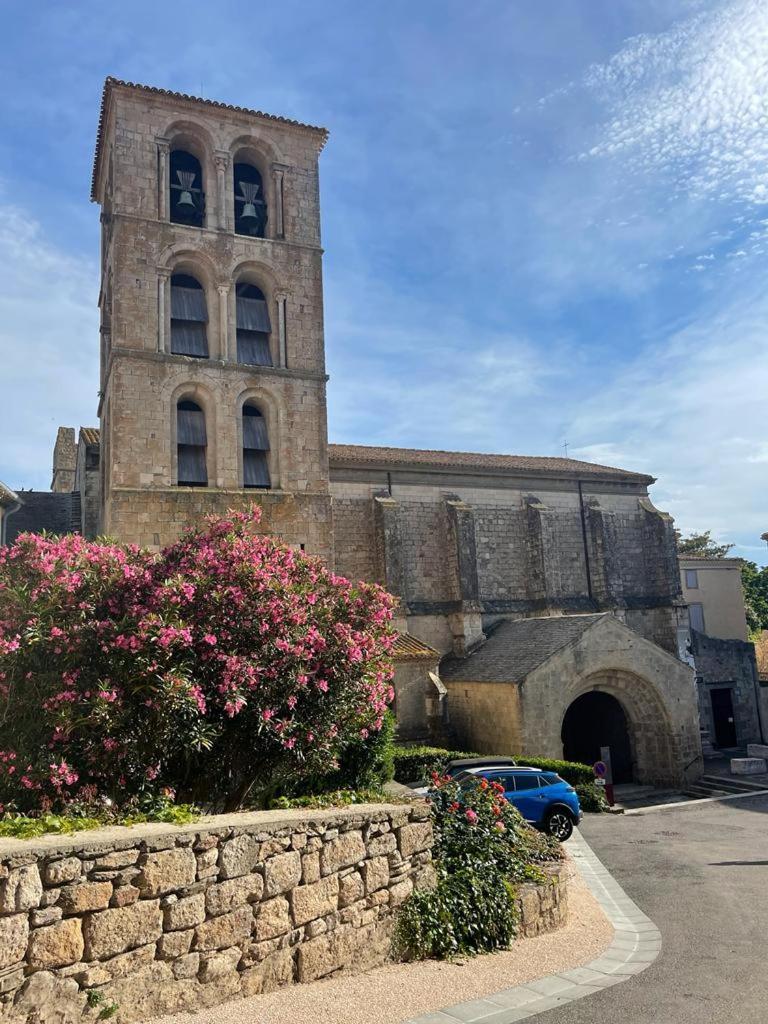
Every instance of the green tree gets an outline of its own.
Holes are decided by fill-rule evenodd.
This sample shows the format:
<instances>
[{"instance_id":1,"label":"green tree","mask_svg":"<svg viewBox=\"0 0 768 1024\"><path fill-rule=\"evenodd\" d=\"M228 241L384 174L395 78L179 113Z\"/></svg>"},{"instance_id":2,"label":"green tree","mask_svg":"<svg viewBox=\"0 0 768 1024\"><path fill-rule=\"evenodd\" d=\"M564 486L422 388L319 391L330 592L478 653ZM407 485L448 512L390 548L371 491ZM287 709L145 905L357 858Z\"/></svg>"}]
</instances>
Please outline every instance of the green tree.
<instances>
[{"instance_id":1,"label":"green tree","mask_svg":"<svg viewBox=\"0 0 768 1024\"><path fill-rule=\"evenodd\" d=\"M678 551L681 556L698 556L714 558L726 558L734 544L717 544L711 537L711 530L699 534L693 533L684 539L678 530L676 532Z\"/></svg>"},{"instance_id":2,"label":"green tree","mask_svg":"<svg viewBox=\"0 0 768 1024\"><path fill-rule=\"evenodd\" d=\"M753 636L764 629L768 629L768 566L760 568L756 563L744 560L741 567L742 582L744 591L748 626L750 632Z\"/></svg>"}]
</instances>

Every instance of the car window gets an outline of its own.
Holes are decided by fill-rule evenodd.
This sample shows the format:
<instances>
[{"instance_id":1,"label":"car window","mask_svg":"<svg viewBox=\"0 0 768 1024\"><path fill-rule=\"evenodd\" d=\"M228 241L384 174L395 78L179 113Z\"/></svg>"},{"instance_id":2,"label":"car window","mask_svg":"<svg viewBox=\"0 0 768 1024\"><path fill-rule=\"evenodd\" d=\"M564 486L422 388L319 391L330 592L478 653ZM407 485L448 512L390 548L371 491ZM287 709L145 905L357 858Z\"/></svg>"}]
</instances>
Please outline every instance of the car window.
<instances>
[{"instance_id":1,"label":"car window","mask_svg":"<svg viewBox=\"0 0 768 1024\"><path fill-rule=\"evenodd\" d=\"M533 789L537 789L539 785L537 775L527 775L519 774L514 776L515 786L516 791L520 791Z\"/></svg>"},{"instance_id":2,"label":"car window","mask_svg":"<svg viewBox=\"0 0 768 1024\"><path fill-rule=\"evenodd\" d=\"M549 786L561 781L558 775L554 773L544 773L539 776L540 784L543 787Z\"/></svg>"}]
</instances>

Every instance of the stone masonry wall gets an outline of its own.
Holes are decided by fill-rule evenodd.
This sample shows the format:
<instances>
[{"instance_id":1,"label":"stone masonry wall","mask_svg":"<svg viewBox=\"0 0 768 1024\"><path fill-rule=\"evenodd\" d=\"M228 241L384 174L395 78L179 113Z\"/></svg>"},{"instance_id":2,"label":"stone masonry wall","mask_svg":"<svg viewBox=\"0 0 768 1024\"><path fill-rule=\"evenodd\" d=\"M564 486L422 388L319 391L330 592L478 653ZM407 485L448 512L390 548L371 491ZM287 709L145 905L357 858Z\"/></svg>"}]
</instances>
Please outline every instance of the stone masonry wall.
<instances>
[{"instance_id":1,"label":"stone masonry wall","mask_svg":"<svg viewBox=\"0 0 768 1024\"><path fill-rule=\"evenodd\" d=\"M418 885L431 877L432 829L426 804L403 806L380 805L323 812L289 811L220 816L172 830L163 824L104 830L72 838L48 837L32 841L3 840L0 844L0 1020L28 1024L62 1024L96 1018L100 1007L117 1002L121 1021L144 1020L152 1015L211 1006L240 995L253 995L296 982L308 982L348 968L364 969L383 961L388 955L394 912Z\"/></svg>"}]
</instances>

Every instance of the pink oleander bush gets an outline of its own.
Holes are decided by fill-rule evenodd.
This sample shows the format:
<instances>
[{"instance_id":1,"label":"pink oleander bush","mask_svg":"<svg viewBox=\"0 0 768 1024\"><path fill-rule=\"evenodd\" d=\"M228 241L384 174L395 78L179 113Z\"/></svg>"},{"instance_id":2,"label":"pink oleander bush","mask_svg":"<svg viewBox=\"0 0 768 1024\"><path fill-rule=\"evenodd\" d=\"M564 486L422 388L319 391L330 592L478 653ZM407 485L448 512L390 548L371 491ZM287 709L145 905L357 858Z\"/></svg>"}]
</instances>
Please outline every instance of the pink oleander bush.
<instances>
[{"instance_id":1,"label":"pink oleander bush","mask_svg":"<svg viewBox=\"0 0 768 1024\"><path fill-rule=\"evenodd\" d=\"M254 531L261 513L257 510L214 517L156 555L133 546L87 541L78 536L21 535L11 547L0 547L0 804L22 810L45 810L107 798L119 805L147 793L167 793L213 808L235 809L288 781L332 771L346 746L381 728L391 691L392 598L377 585L353 584L327 570L321 563Z\"/></svg>"}]
</instances>

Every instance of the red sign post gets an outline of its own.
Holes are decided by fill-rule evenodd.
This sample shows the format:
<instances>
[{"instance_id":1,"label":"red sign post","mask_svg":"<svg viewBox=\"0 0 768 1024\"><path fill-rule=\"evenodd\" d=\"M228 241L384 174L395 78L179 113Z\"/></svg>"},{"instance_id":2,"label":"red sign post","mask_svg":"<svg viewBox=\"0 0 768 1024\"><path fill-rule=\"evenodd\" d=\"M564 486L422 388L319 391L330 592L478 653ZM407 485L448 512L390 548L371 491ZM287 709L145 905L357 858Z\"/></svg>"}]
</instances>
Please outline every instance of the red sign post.
<instances>
[{"instance_id":1,"label":"red sign post","mask_svg":"<svg viewBox=\"0 0 768 1024\"><path fill-rule=\"evenodd\" d=\"M596 784L604 787L606 799L610 806L614 806L614 792L611 765L610 752L610 747L601 747L601 760L595 763L593 766Z\"/></svg>"}]
</instances>

